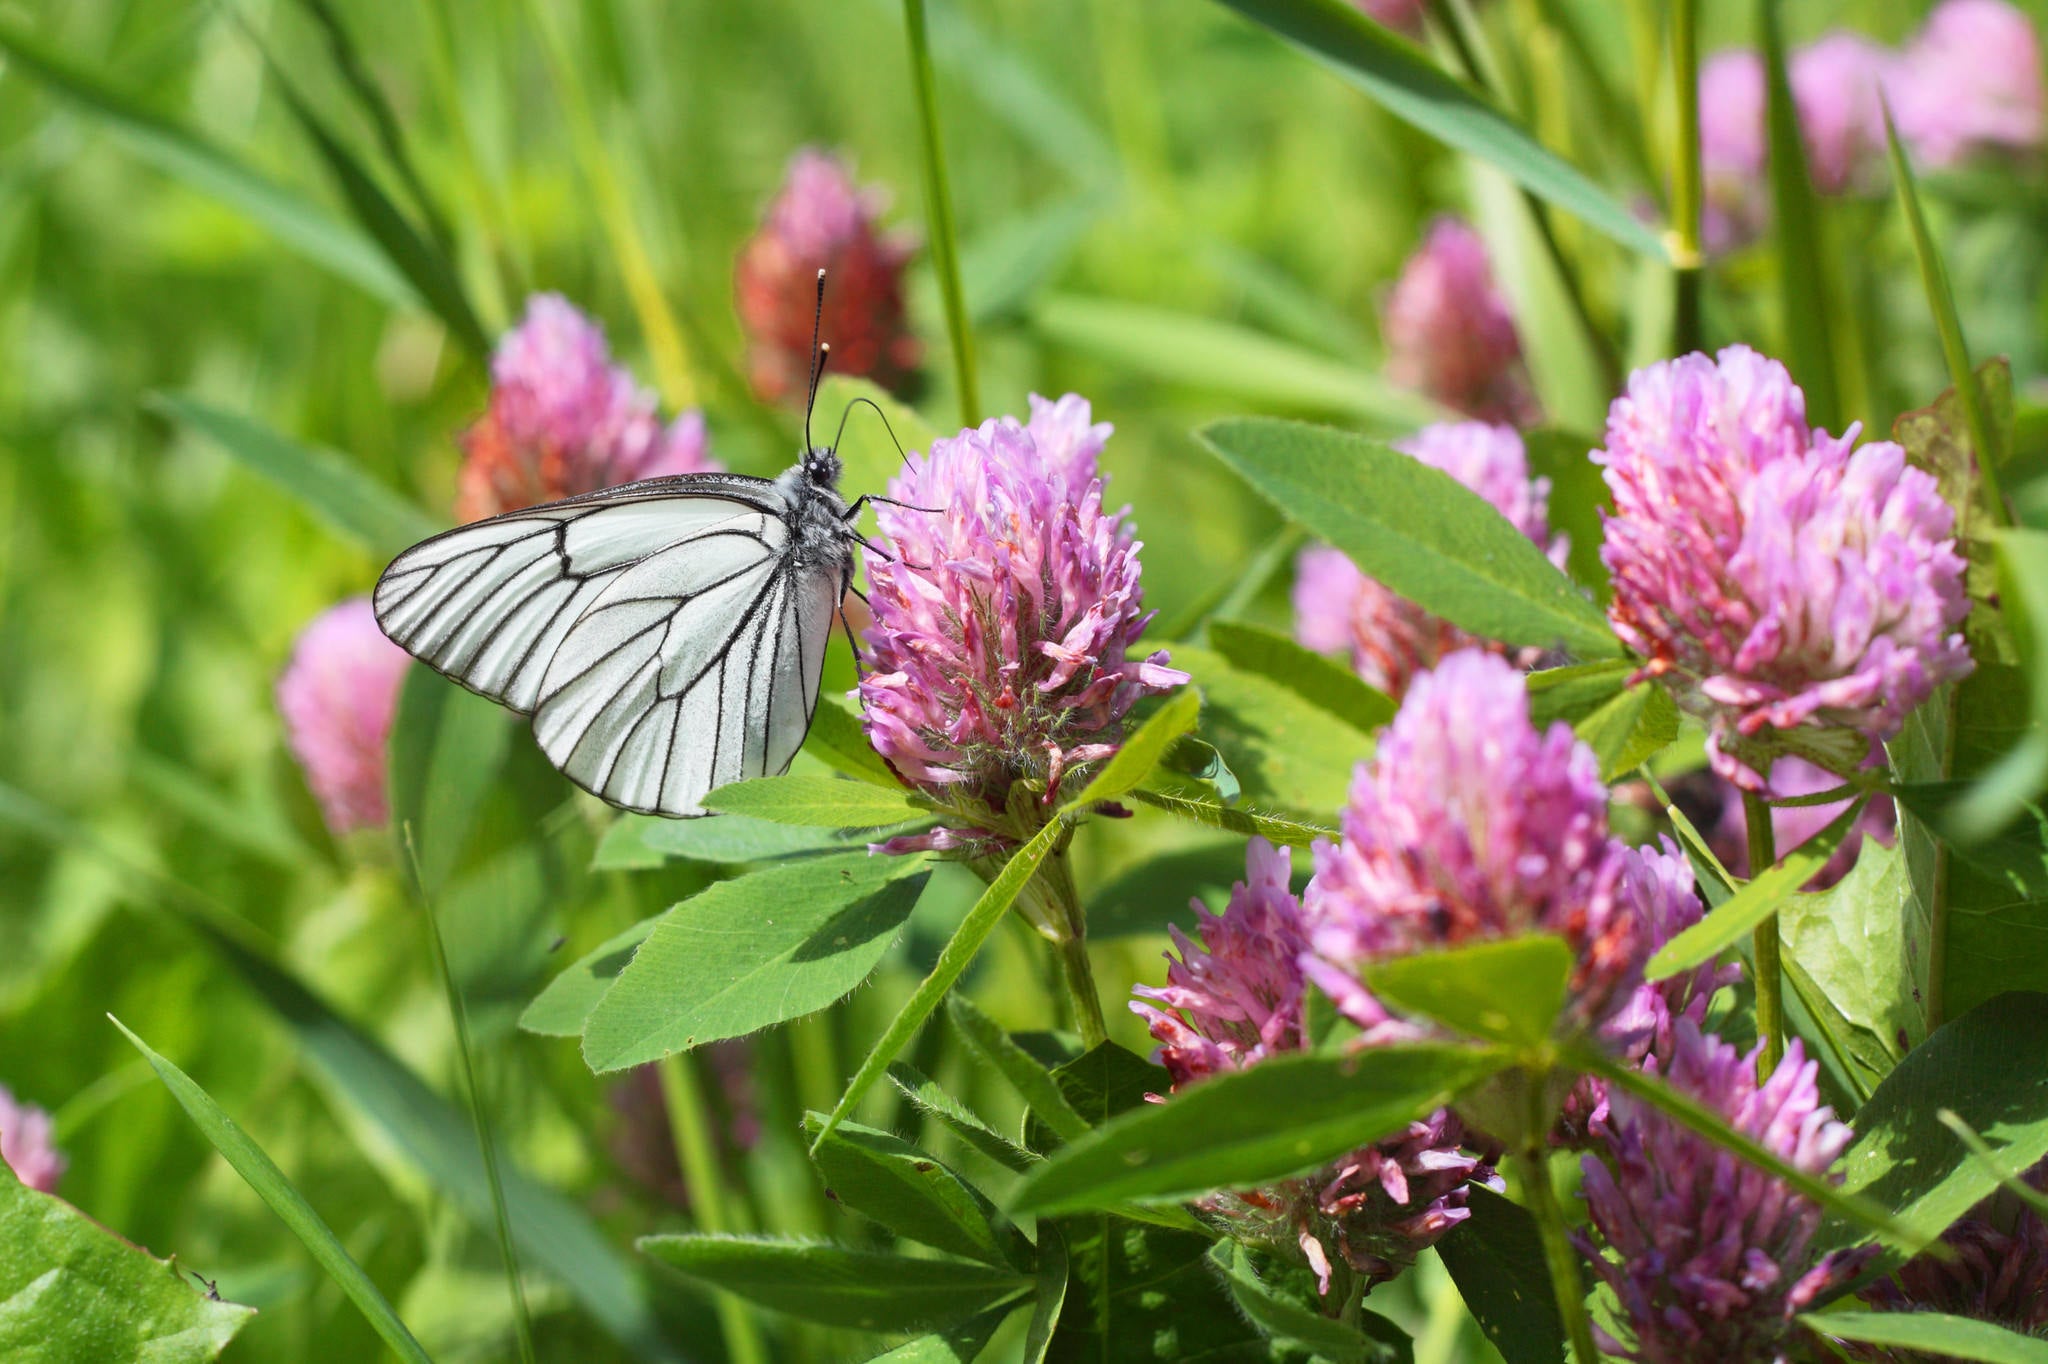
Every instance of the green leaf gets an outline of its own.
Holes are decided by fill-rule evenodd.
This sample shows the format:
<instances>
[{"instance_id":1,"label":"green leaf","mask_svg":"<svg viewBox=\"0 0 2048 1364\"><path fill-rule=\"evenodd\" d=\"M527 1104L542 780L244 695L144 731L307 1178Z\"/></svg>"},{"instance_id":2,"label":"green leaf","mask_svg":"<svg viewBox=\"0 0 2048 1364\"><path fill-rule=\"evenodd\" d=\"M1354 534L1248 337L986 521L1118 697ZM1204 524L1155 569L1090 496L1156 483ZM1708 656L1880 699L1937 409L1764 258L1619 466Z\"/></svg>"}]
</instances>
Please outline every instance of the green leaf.
<instances>
[{"instance_id":1,"label":"green leaf","mask_svg":"<svg viewBox=\"0 0 2048 1364\"><path fill-rule=\"evenodd\" d=\"M1652 957L1645 969L1648 980L1661 980L1708 961L1762 923L1823 866L1861 814L1864 802L1859 798L1815 836L1745 884L1731 898L1664 944Z\"/></svg>"},{"instance_id":2,"label":"green leaf","mask_svg":"<svg viewBox=\"0 0 2048 1364\"><path fill-rule=\"evenodd\" d=\"M1534 1047L1550 1037L1563 1006L1575 956L1562 939L1545 933L1389 959L1369 966L1365 980L1375 994L1405 1011L1428 1017L1467 1036L1519 1047Z\"/></svg>"},{"instance_id":3,"label":"green leaf","mask_svg":"<svg viewBox=\"0 0 2048 1364\"><path fill-rule=\"evenodd\" d=\"M1040 299L1030 312L1033 328L1044 340L1112 364L1121 370L1211 394L1226 394L1270 408L1353 419L1391 437L1446 418L1445 411L1424 397L1391 387L1373 373L1233 324L1141 304L1055 293Z\"/></svg>"},{"instance_id":4,"label":"green leaf","mask_svg":"<svg viewBox=\"0 0 2048 1364\"><path fill-rule=\"evenodd\" d=\"M583 1030L584 1059L596 1073L614 1071L725 1038L737 1037L827 1007L861 984L892 944L928 879L921 858L877 858L860 853L778 866L715 884L663 915L586 1019Z\"/></svg>"},{"instance_id":5,"label":"green leaf","mask_svg":"<svg viewBox=\"0 0 2048 1364\"><path fill-rule=\"evenodd\" d=\"M153 1050L116 1018L114 1023L142 1055L210 1143L292 1232L400 1359L428 1364L428 1356L381 1292L345 1250L338 1238L263 1150L184 1072ZM230 1309L230 1314L213 1325L229 1327L211 1352L190 1357L208 1359L232 1336L245 1309ZM0 1176L0 1194L13 1182L11 1176ZM107 1293L108 1285L101 1283L95 1296ZM0 1257L0 1264L17 1263L12 1257ZM203 1305L204 1300L194 1293L189 1295ZM163 1303L161 1291L151 1296ZM21 1213L18 1205L8 1211Z\"/></svg>"},{"instance_id":6,"label":"green leaf","mask_svg":"<svg viewBox=\"0 0 2048 1364\"><path fill-rule=\"evenodd\" d=\"M930 1079L905 1062L895 1061L888 1066L889 1078L899 1091L921 1111L943 1124L994 1162L1008 1169L1022 1172L1041 1158L999 1135L988 1123L946 1092Z\"/></svg>"},{"instance_id":7,"label":"green leaf","mask_svg":"<svg viewBox=\"0 0 2048 1364\"><path fill-rule=\"evenodd\" d=\"M345 456L326 449L301 445L266 427L187 394L154 394L147 400L150 407L216 442L239 463L283 492L334 532L380 557L390 557L445 528L442 524L375 480Z\"/></svg>"},{"instance_id":8,"label":"green leaf","mask_svg":"<svg viewBox=\"0 0 2048 1364\"><path fill-rule=\"evenodd\" d=\"M1913 1254L1933 1238L1886 1211L1887 1206L1799 1169L1733 1127L1721 1113L1698 1100L1669 1086L1661 1079L1621 1065L1596 1049L1580 1044L1565 1048L1565 1060L1583 1073L1597 1077L1771 1175L1822 1206L1830 1214L1866 1232L1873 1232Z\"/></svg>"},{"instance_id":9,"label":"green leaf","mask_svg":"<svg viewBox=\"0 0 2048 1364\"><path fill-rule=\"evenodd\" d=\"M1243 799L1295 809L1333 810L1344 803L1355 764L1372 753L1374 737L1273 679L1240 669L1215 652L1188 645L1175 645L1174 662L1191 674L1204 699L1203 738L1214 746L1240 784ZM1145 785L1153 789L1174 789L1173 777L1163 771Z\"/></svg>"},{"instance_id":10,"label":"green leaf","mask_svg":"<svg viewBox=\"0 0 2048 1364\"><path fill-rule=\"evenodd\" d=\"M518 1023L523 1030L546 1036L559 1037L580 1036L592 1012L642 944L672 909L638 922L592 949L548 984L523 1012Z\"/></svg>"},{"instance_id":11,"label":"green leaf","mask_svg":"<svg viewBox=\"0 0 2048 1364\"><path fill-rule=\"evenodd\" d=\"M1281 1344L1294 1346L1332 1364L1412 1364L1413 1352L1406 1335L1390 1322L1368 1311L1361 1314L1361 1327L1366 1319L1375 1324L1375 1335L1369 1336L1360 1328L1329 1317L1282 1292L1258 1275L1244 1246L1225 1239L1211 1248L1207 1258L1216 1268L1240 1310L1270 1338Z\"/></svg>"},{"instance_id":12,"label":"green leaf","mask_svg":"<svg viewBox=\"0 0 2048 1364\"><path fill-rule=\"evenodd\" d=\"M1153 787L1131 793L1136 800L1209 827L1249 836L1263 837L1278 845L1307 848L1317 839L1336 839L1340 834L1336 828L1285 816L1264 814L1228 806L1205 794L1192 791Z\"/></svg>"},{"instance_id":13,"label":"green leaf","mask_svg":"<svg viewBox=\"0 0 2048 1364\"><path fill-rule=\"evenodd\" d=\"M875 750L865 734L860 717L851 704L840 697L828 695L819 699L803 750L844 775L858 778L884 788L900 790L903 785Z\"/></svg>"},{"instance_id":14,"label":"green leaf","mask_svg":"<svg viewBox=\"0 0 2048 1364\"><path fill-rule=\"evenodd\" d=\"M996 1331L1015 1309L1012 1304L1002 1304L961 1323L915 1339L871 1358L868 1364L973 1364L980 1357Z\"/></svg>"},{"instance_id":15,"label":"green leaf","mask_svg":"<svg viewBox=\"0 0 2048 1364\"><path fill-rule=\"evenodd\" d=\"M1766 74L1766 123L1773 236L1775 240L1780 320L1786 344L1785 360L1807 397L1808 417L1815 426L1838 430L1842 424L1830 330L1830 264L1820 244L1825 209L1814 192L1794 98L1787 72L1778 0L1757 0L1757 23Z\"/></svg>"},{"instance_id":16,"label":"green leaf","mask_svg":"<svg viewBox=\"0 0 2048 1364\"><path fill-rule=\"evenodd\" d=\"M486 363L492 350L449 259L412 225L297 90L284 68L265 54L272 82L325 166L359 224L380 247L393 266L409 281L417 295L439 317L453 338L479 363Z\"/></svg>"},{"instance_id":17,"label":"green leaf","mask_svg":"<svg viewBox=\"0 0 2048 1364\"><path fill-rule=\"evenodd\" d=\"M1033 1314L1027 1330L1022 1364L1045 1364L1066 1300L1071 1267L1064 1238L1057 1224L1049 1221L1040 1226Z\"/></svg>"},{"instance_id":18,"label":"green leaf","mask_svg":"<svg viewBox=\"0 0 2048 1364\"><path fill-rule=\"evenodd\" d=\"M891 792L869 783L826 776L796 774L740 781L711 791L703 800L707 809L787 825L849 829L868 829L904 823L929 813L911 802L901 788Z\"/></svg>"},{"instance_id":19,"label":"green leaf","mask_svg":"<svg viewBox=\"0 0 2048 1364\"><path fill-rule=\"evenodd\" d=\"M601 841L591 865L597 870L647 870L661 867L672 859L723 866L772 862L821 854L849 852L929 824L929 815L907 823L876 828L850 829L780 823L737 814L724 814L713 818L677 819L624 812L615 819Z\"/></svg>"},{"instance_id":20,"label":"green leaf","mask_svg":"<svg viewBox=\"0 0 2048 1364\"><path fill-rule=\"evenodd\" d=\"M2048 532L2019 526L2001 531L1994 540L2001 604L2016 640L2021 670L2028 680L2031 726L2003 756L1983 767L1968 793L1949 813L1949 827L1960 842L1973 843L1990 838L2017 818L2048 789Z\"/></svg>"},{"instance_id":21,"label":"green leaf","mask_svg":"<svg viewBox=\"0 0 2048 1364\"><path fill-rule=\"evenodd\" d=\"M1641 665L1635 658L1617 658L1535 671L1526 676L1531 722L1539 729L1544 729L1561 719L1576 727L1624 693L1629 679Z\"/></svg>"},{"instance_id":22,"label":"green leaf","mask_svg":"<svg viewBox=\"0 0 2048 1364\"><path fill-rule=\"evenodd\" d=\"M2012 992L1986 1002L1934 1032L1890 1073L1851 1120L1857 1139L1843 1158L1844 1191L1897 1211L1901 1220L1927 1237L1935 1236L1998 1186L1998 1177L1969 1151L1940 1117L1944 1109L1979 1134L1996 1159L2011 1169L2027 1169L2048 1153L2048 1076L2037 1066L2015 1064L2015 1058L2048 1055L2048 995Z\"/></svg>"},{"instance_id":23,"label":"green leaf","mask_svg":"<svg viewBox=\"0 0 2048 1364\"><path fill-rule=\"evenodd\" d=\"M29 1189L0 1161L0 1356L16 1364L108 1364L115 1360L145 1360L153 1364L202 1364L217 1359L255 1310L201 1293L173 1261L162 1261L115 1235L55 1196ZM426 1360L415 1344L404 1358Z\"/></svg>"},{"instance_id":24,"label":"green leaf","mask_svg":"<svg viewBox=\"0 0 2048 1364\"><path fill-rule=\"evenodd\" d=\"M272 233L289 248L385 302L400 307L417 306L418 293L370 239L290 189L275 182L210 142L103 82L99 75L76 65L40 44L13 24L0 24L0 49L9 55L11 68L30 75L98 121L134 154L199 192L233 208Z\"/></svg>"},{"instance_id":25,"label":"green leaf","mask_svg":"<svg viewBox=\"0 0 2048 1364\"><path fill-rule=\"evenodd\" d=\"M1565 1342L1538 1224L1526 1209L1488 1188L1473 1184L1465 1189L1469 1218L1436 1246L1466 1306L1506 1364L1564 1364Z\"/></svg>"},{"instance_id":26,"label":"green leaf","mask_svg":"<svg viewBox=\"0 0 2048 1364\"><path fill-rule=\"evenodd\" d=\"M1004 1030L962 995L956 994L947 999L948 1018L969 1050L982 1062L1000 1074L1024 1100L1030 1113L1063 1139L1071 1140L1088 1131L1089 1123L1071 1107L1051 1071L1017 1045Z\"/></svg>"},{"instance_id":27,"label":"green leaf","mask_svg":"<svg viewBox=\"0 0 2048 1364\"><path fill-rule=\"evenodd\" d=\"M431 899L441 893L471 845L480 812L503 772L517 719L502 708L421 666L406 669L390 733L388 773L391 819L400 866L408 865L407 829L423 893Z\"/></svg>"},{"instance_id":28,"label":"green leaf","mask_svg":"<svg viewBox=\"0 0 2048 1364\"><path fill-rule=\"evenodd\" d=\"M1030 1268L1031 1248L979 1191L934 1157L890 1133L843 1121L832 1134L819 1140L811 1153L835 1201L901 1236L939 1250L1010 1269ZM816 1135L822 1128L823 1115L809 1112L803 1121L806 1132Z\"/></svg>"},{"instance_id":29,"label":"green leaf","mask_svg":"<svg viewBox=\"0 0 2048 1364\"><path fill-rule=\"evenodd\" d=\"M1220 1292L1206 1257L1214 1235L1166 1229L1107 1214L1042 1221L1064 1239L1069 1261L1068 1289L1045 1359L1051 1364L1111 1364L1200 1360L1205 1364L1268 1364L1271 1349L1254 1328L1237 1315L1227 1295Z\"/></svg>"},{"instance_id":30,"label":"green leaf","mask_svg":"<svg viewBox=\"0 0 2048 1364\"><path fill-rule=\"evenodd\" d=\"M1612 783L1656 755L1676 739L1680 724L1679 712L1667 689L1653 681L1646 680L1624 690L1573 727L1577 734L1594 751L1600 762L1602 780Z\"/></svg>"},{"instance_id":31,"label":"green leaf","mask_svg":"<svg viewBox=\"0 0 2048 1364\"><path fill-rule=\"evenodd\" d=\"M1056 818L1016 852L964 918L933 967L869 1053L827 1120L820 1138L847 1117L944 998L1049 853L1066 827Z\"/></svg>"},{"instance_id":32,"label":"green leaf","mask_svg":"<svg viewBox=\"0 0 2048 1364\"><path fill-rule=\"evenodd\" d=\"M1976 373L1972 369L1947 271L1921 208L1915 179L1887 104L1883 107L1888 153L1895 188L1909 232L1925 290L1972 449L1988 456L1979 459L1976 474L1982 480L1995 525L2009 520L1997 491L1996 468L2010 447L1996 442Z\"/></svg>"},{"instance_id":33,"label":"green leaf","mask_svg":"<svg viewBox=\"0 0 2048 1364\"><path fill-rule=\"evenodd\" d=\"M1363 733L1371 734L1391 719L1396 708L1392 700L1359 677L1356 672L1307 649L1282 634L1253 625L1218 620L1208 626L1210 648L1240 671L1272 681Z\"/></svg>"},{"instance_id":34,"label":"green leaf","mask_svg":"<svg viewBox=\"0 0 2048 1364\"><path fill-rule=\"evenodd\" d=\"M1365 1142L1375 1141L1500 1069L1505 1059L1498 1053L1442 1044L1380 1047L1349 1056L1291 1055L1268 1059L1259 1066L1210 1078L1164 1103L1129 1112L1072 1143L1027 1176L1012 1199L1016 1209L1044 1213L1100 1208L1123 1202L1174 1202L1218 1189L1250 1187L1309 1169Z\"/></svg>"},{"instance_id":35,"label":"green leaf","mask_svg":"<svg viewBox=\"0 0 2048 1364\"><path fill-rule=\"evenodd\" d=\"M1569 536L1567 568L1573 580L1595 592L1595 599L1604 606L1611 593L1610 578L1599 556L1604 534L1602 509L1611 510L1612 496L1597 465L1588 456L1601 442L1580 432L1549 427L1523 433L1530 475L1551 480L1548 508L1551 531ZM1667 274L1659 282L1662 292L1671 292Z\"/></svg>"},{"instance_id":36,"label":"green leaf","mask_svg":"<svg viewBox=\"0 0 2048 1364\"><path fill-rule=\"evenodd\" d=\"M1541 145L1531 132L1463 83L1442 72L1425 53L1341 0L1220 0L1224 4L1305 49L1402 119L1458 150L1489 163L1529 192L1581 218L1587 225L1640 254L1660 261L1668 256L1657 234L1624 205Z\"/></svg>"},{"instance_id":37,"label":"green leaf","mask_svg":"<svg viewBox=\"0 0 2048 1364\"><path fill-rule=\"evenodd\" d=\"M1050 1074L1062 1102L1078 1118L1079 1130L1071 1134L1056 1130L1035 1112L1027 1114L1024 1130L1025 1144L1035 1151L1049 1151L1125 1112L1144 1106L1149 1095L1168 1093L1171 1080L1164 1070L1113 1042L1105 1041L1088 1051L1061 1063ZM1120 1212L1144 1220L1156 1220L1156 1215L1127 1206Z\"/></svg>"},{"instance_id":38,"label":"green leaf","mask_svg":"<svg viewBox=\"0 0 2048 1364\"><path fill-rule=\"evenodd\" d=\"M1990 1322L1940 1313L1914 1310L1895 1312L1860 1311L1802 1315L1798 1321L1820 1334L1838 1339L1911 1351L1945 1360L1981 1361L1985 1364L2048 1364L2048 1341L2025 1335Z\"/></svg>"},{"instance_id":39,"label":"green leaf","mask_svg":"<svg viewBox=\"0 0 2048 1364\"><path fill-rule=\"evenodd\" d=\"M1780 910L1779 929L1787 971L1799 974L1841 1022L1832 1032L1845 1037L1847 1056L1863 1069L1867 1093L1927 1032L1921 1005L1926 961L1912 949L1903 912L1910 890L1901 849L1866 840L1853 866L1840 882L1824 891L1792 896Z\"/></svg>"},{"instance_id":40,"label":"green leaf","mask_svg":"<svg viewBox=\"0 0 2048 1364\"><path fill-rule=\"evenodd\" d=\"M1351 557L1362 570L1401 596L1485 638L1603 657L1620 651L1603 615L1544 554L1484 499L1445 473L1375 441L1334 429L1272 419L1240 418L1214 423L1198 433L1206 444L1280 511Z\"/></svg>"},{"instance_id":41,"label":"green leaf","mask_svg":"<svg viewBox=\"0 0 2048 1364\"><path fill-rule=\"evenodd\" d=\"M960 1260L907 1257L788 1239L692 1235L661 1235L640 1238L637 1246L645 1253L696 1280L736 1294L762 1306L810 1321L876 1332L906 1331L968 1319L1029 1288L1031 1281L1015 1271Z\"/></svg>"},{"instance_id":42,"label":"green leaf","mask_svg":"<svg viewBox=\"0 0 2048 1364\"><path fill-rule=\"evenodd\" d=\"M1141 724L1123 743L1077 796L1066 802L1065 813L1082 813L1097 804L1124 796L1149 777L1169 748L1194 728L1201 706L1201 695L1192 688L1182 688Z\"/></svg>"}]
</instances>

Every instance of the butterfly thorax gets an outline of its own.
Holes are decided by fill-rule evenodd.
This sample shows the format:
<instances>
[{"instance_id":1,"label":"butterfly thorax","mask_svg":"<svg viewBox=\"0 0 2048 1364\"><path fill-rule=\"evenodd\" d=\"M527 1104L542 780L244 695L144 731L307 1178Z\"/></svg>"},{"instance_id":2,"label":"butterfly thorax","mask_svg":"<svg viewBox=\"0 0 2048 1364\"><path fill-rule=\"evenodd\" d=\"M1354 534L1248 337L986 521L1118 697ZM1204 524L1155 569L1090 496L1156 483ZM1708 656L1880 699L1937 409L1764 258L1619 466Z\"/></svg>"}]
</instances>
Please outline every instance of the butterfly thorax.
<instances>
[{"instance_id":1,"label":"butterfly thorax","mask_svg":"<svg viewBox=\"0 0 2048 1364\"><path fill-rule=\"evenodd\" d=\"M830 448L814 447L794 466L775 480L787 508L785 515L790 530L793 560L802 570L843 569L851 565L851 532L845 521L847 506L836 485L843 467L839 458Z\"/></svg>"}]
</instances>

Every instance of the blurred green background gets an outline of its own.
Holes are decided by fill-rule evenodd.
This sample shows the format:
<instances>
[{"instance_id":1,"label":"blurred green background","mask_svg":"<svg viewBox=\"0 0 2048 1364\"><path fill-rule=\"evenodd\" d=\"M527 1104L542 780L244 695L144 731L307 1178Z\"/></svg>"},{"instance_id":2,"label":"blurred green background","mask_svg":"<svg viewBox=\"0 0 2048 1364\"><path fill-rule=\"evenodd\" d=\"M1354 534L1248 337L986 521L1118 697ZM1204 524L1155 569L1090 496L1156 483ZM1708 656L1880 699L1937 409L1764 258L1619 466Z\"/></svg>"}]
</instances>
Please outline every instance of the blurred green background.
<instances>
[{"instance_id":1,"label":"blurred green background","mask_svg":"<svg viewBox=\"0 0 2048 1364\"><path fill-rule=\"evenodd\" d=\"M257 990L188 924L195 904L253 926L277 962L445 1095L457 1094L451 1034L422 919L403 894L387 840L331 841L282 743L271 687L300 627L373 581L382 559L168 414L156 395L189 393L304 445L329 448L440 519L452 500L459 430L483 405L484 371L388 270L338 268L333 235L363 236L283 93L283 79L397 199L404 193L316 4L70 0L0 8L5 30L69 64L79 81L63 96L10 57L0 71L0 907L0 1083L55 1112L71 1166L60 1192L100 1221L262 1309L228 1359L365 1360L381 1348L359 1316L192 1127L104 1016L111 1011L188 1071L273 1154L442 1360L508 1358L505 1297L490 1236L415 1138L420 1096L349 1076L315 1018ZM1592 436L1610 393L1534 252L1517 199L1277 40L1203 0L932 0L939 92L989 412L1021 412L1026 393L1082 392L1118 431L1103 462L1145 541L1146 594L1167 624L1236 584L1279 527L1188 435L1206 417L1256 409L1394 432L1427 411L1378 380L1377 303L1433 213L1464 211L1487 230L1553 423ZM894 199L889 222L923 231L918 142L899 6L888 1L353 0L332 10L447 225L463 283L489 336L509 325L528 290L557 289L607 322L615 350L648 382L659 376L641 267L676 324L683 366L659 374L668 404L703 404L718 459L747 473L778 471L795 452L794 417L757 406L742 387L731 266L799 145L834 147ZM515 1014L563 963L697 883L701 869L583 872L607 816L579 798L547 817L548 875L530 884L474 879L443 908L453 962L476 1007L484 1085L512 1157L595 1219L622 1258L634 1233L689 1224L616 1153L649 1109L587 1072L572 1043L518 1033ZM1640 44L1660 5L1612 0L1499 0L1482 14L1513 99L1551 145L1654 218L1660 194L1665 77ZM878 986L754 1049L761 1142L730 1157L744 1217L763 1229L861 1235L825 1205L795 1145L795 1115L830 1098L972 889L964 876L938 879ZM2010 353L2023 390L2041 375L2048 196L2035 173L1929 186L1975 353ZM1896 210L1881 200L1827 205L1855 298L1863 380L1844 407L1879 430L1946 383ZM1565 219L1561 230L1602 332L1630 363L1663 354L1669 277ZM1179 910L1116 878L1138 855L1181 843L1212 883L1232 848L1147 821L1083 835L1082 888L1149 928ZM1779 342L1774 255L1761 248L1716 265L1706 311L1712 341ZM1429 1266L1372 1302L1418 1326L1432 1361L1487 1357L1440 1272ZM649 1358L616 1336L529 1255L545 1358ZM137 108L188 131L289 195L297 240L193 170L190 149L135 122ZM1003 938L973 979L977 999L1013 1028L1049 1026L1036 962ZM1897 41L1923 6L1802 0L1781 6L1795 42L1839 24ZM940 430L958 425L934 289L921 256L912 294L929 376L918 406ZM1116 1005L1131 980L1158 978L1159 935L1105 941L1097 959L1119 1039L1142 1052L1148 1039ZM650 1292L677 1347L707 1359L719 1349L705 1299L665 1277ZM852 1341L809 1329L774 1336L778 1357L852 1358ZM1712 4L1703 50L1747 40L1752 6ZM1234 609L1284 624L1284 572ZM1335 805L1352 757L1300 776ZM865 432L853 468L880 477L884 446ZM920 1064L960 1068L941 1036Z\"/></svg>"}]
</instances>

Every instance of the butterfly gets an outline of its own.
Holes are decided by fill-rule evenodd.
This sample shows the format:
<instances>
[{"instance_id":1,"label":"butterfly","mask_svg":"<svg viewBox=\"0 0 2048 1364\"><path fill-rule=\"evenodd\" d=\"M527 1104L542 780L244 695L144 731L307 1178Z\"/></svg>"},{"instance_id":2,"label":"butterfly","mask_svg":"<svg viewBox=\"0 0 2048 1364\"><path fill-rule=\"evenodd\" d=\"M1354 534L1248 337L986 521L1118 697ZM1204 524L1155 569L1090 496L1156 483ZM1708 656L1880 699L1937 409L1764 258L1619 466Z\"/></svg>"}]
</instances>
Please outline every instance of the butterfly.
<instances>
[{"instance_id":1,"label":"butterfly","mask_svg":"<svg viewBox=\"0 0 2048 1364\"><path fill-rule=\"evenodd\" d=\"M854 572L855 517L869 496L848 503L837 488L842 466L835 447L810 444L809 419L829 347L816 343L801 459L776 479L706 472L649 479L507 513L434 536L397 556L380 577L372 598L378 624L395 643L449 678L524 715L542 751L573 783L618 807L674 817L703 816L702 797L728 782L784 773L802 745L816 710L825 646ZM825 285L818 272L819 317Z\"/></svg>"}]
</instances>

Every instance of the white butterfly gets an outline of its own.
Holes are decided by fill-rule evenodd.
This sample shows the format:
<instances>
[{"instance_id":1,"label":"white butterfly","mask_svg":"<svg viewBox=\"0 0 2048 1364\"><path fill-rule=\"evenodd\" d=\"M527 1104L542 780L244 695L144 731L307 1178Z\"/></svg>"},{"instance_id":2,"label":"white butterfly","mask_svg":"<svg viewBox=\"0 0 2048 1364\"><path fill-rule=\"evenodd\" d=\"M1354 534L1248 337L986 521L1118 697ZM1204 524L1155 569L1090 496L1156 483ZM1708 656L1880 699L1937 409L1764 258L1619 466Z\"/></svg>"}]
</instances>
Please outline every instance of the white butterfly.
<instances>
[{"instance_id":1,"label":"white butterfly","mask_svg":"<svg viewBox=\"0 0 2048 1364\"><path fill-rule=\"evenodd\" d=\"M833 448L809 446L801 461L774 480L717 472L650 479L508 513L435 536L398 556L383 573L372 596L376 619L393 642L464 686L531 717L534 737L553 764L583 789L628 810L679 817L703 815L702 797L719 785L785 771L804 741L816 708L824 650L844 593L852 581L858 499L850 508L837 489L842 463ZM828 348L819 347L812 394Z\"/></svg>"}]
</instances>

